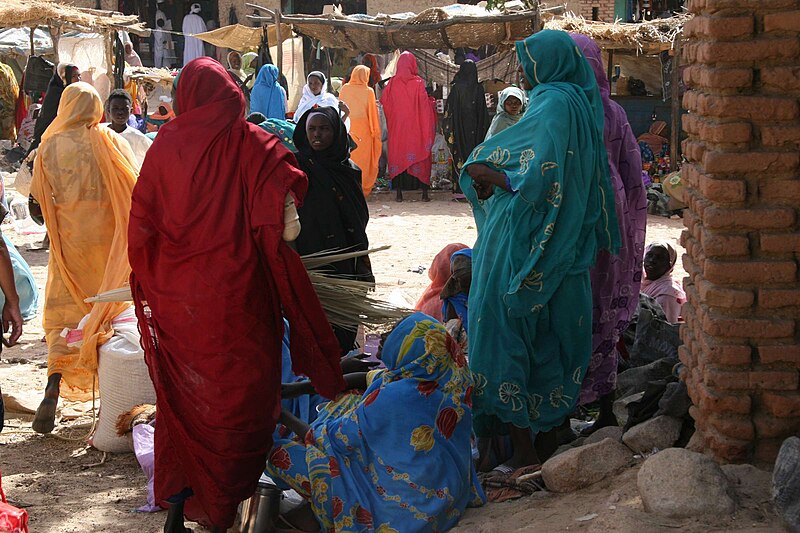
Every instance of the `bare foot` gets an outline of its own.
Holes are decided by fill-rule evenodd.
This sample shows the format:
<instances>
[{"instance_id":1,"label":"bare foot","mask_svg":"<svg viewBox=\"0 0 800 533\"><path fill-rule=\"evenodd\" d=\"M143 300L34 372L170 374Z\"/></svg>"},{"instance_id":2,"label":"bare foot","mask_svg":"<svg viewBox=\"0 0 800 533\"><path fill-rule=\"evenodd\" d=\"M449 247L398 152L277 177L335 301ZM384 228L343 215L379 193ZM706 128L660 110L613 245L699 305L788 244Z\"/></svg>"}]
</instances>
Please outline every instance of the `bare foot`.
<instances>
[{"instance_id":1,"label":"bare foot","mask_svg":"<svg viewBox=\"0 0 800 533\"><path fill-rule=\"evenodd\" d=\"M36 412L35 418L31 426L36 433L47 434L52 432L55 426L55 419L57 404L57 399L49 398L45 397L41 403Z\"/></svg>"}]
</instances>

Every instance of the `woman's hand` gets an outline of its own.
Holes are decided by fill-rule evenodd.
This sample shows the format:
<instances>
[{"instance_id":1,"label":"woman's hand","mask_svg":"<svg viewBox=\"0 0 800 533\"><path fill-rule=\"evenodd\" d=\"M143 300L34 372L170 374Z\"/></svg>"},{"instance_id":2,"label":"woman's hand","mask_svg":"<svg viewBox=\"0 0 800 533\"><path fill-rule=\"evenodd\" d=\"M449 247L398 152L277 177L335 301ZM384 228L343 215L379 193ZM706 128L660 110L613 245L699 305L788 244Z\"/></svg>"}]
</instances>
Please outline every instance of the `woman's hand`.
<instances>
[{"instance_id":1,"label":"woman's hand","mask_svg":"<svg viewBox=\"0 0 800 533\"><path fill-rule=\"evenodd\" d=\"M339 108L343 122L347 120L350 114L350 110L348 106L347 106L345 102L340 100L339 103Z\"/></svg>"},{"instance_id":2,"label":"woman's hand","mask_svg":"<svg viewBox=\"0 0 800 533\"><path fill-rule=\"evenodd\" d=\"M281 386L281 395L282 399L290 399L305 395L311 395L317 393L310 381L300 381L302 382L288 383L283 383Z\"/></svg>"},{"instance_id":3,"label":"woman's hand","mask_svg":"<svg viewBox=\"0 0 800 533\"><path fill-rule=\"evenodd\" d=\"M341 367L344 375L355 373L368 372L381 363L374 361L365 361L364 359L370 357L369 354L356 354L358 355L349 356L341 359Z\"/></svg>"},{"instance_id":4,"label":"woman's hand","mask_svg":"<svg viewBox=\"0 0 800 533\"><path fill-rule=\"evenodd\" d=\"M501 172L492 169L486 165L480 163L469 165L466 170L468 174L473 180L473 184L479 199L484 200L492 196L494 187L499 187L506 190L506 182L505 175Z\"/></svg>"}]
</instances>

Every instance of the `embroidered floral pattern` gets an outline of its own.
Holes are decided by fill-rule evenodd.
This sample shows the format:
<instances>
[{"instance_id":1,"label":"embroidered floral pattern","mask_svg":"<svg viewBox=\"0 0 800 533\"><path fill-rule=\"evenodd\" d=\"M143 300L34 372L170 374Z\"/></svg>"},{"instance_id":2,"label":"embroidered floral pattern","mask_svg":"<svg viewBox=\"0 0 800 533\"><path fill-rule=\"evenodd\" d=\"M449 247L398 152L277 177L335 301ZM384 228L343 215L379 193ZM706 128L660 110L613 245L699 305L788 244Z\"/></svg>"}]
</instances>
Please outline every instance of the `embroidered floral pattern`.
<instances>
[{"instance_id":1,"label":"embroidered floral pattern","mask_svg":"<svg viewBox=\"0 0 800 533\"><path fill-rule=\"evenodd\" d=\"M535 159L535 154L534 150L530 149L522 150L519 161L520 168L519 173L525 173L528 169L531 161Z\"/></svg>"},{"instance_id":2,"label":"embroidered floral pattern","mask_svg":"<svg viewBox=\"0 0 800 533\"><path fill-rule=\"evenodd\" d=\"M561 186L560 182L553 182L549 191L548 195L547 202L557 208L560 207L563 198Z\"/></svg>"},{"instance_id":3,"label":"embroidered floral pattern","mask_svg":"<svg viewBox=\"0 0 800 533\"><path fill-rule=\"evenodd\" d=\"M487 159L487 163L488 162L499 168L504 168L509 162L511 158L511 154L509 150L497 147Z\"/></svg>"},{"instance_id":4,"label":"embroidered floral pattern","mask_svg":"<svg viewBox=\"0 0 800 533\"><path fill-rule=\"evenodd\" d=\"M537 291L537 292L541 292L543 288L543 273L537 272L536 270L532 270L527 277L523 279L522 285Z\"/></svg>"},{"instance_id":5,"label":"embroidered floral pattern","mask_svg":"<svg viewBox=\"0 0 800 533\"><path fill-rule=\"evenodd\" d=\"M421 451L428 452L434 447L433 427L427 425L423 425L413 430L412 433L410 442L416 451Z\"/></svg>"},{"instance_id":6,"label":"embroidered floral pattern","mask_svg":"<svg viewBox=\"0 0 800 533\"><path fill-rule=\"evenodd\" d=\"M518 384L507 382L503 382L498 389L500 401L506 404L510 404L513 412L520 411L523 407L523 401L520 395L520 387Z\"/></svg>"}]
</instances>

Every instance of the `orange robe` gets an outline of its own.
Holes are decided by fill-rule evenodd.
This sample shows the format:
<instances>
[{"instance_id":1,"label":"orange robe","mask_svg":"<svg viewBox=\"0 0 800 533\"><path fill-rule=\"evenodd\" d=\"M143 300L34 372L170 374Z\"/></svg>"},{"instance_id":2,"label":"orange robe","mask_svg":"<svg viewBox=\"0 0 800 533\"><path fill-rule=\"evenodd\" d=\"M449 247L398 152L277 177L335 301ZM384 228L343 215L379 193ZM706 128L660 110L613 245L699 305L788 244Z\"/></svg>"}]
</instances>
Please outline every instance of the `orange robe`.
<instances>
[{"instance_id":1,"label":"orange robe","mask_svg":"<svg viewBox=\"0 0 800 533\"><path fill-rule=\"evenodd\" d=\"M98 126L103 114L103 105L96 90L85 82L68 85L62 94L57 117L45 132L35 161L31 193L40 203L51 242L43 321L48 348L48 374L61 373L63 382L62 395L68 398L80 398L82 392L92 391L97 368L97 348L112 336L111 320L128 307L129 303L84 303L85 299L101 292L121 287L128 281L130 270L127 254L127 233L132 191L137 177L135 158L127 142L109 128ZM83 343L80 349L68 347L61 333L64 328L74 328L87 313L89 318L83 329Z\"/></svg>"},{"instance_id":2,"label":"orange robe","mask_svg":"<svg viewBox=\"0 0 800 533\"><path fill-rule=\"evenodd\" d=\"M350 81L341 89L339 97L350 109L350 135L358 146L351 154L351 158L362 171L362 187L364 195L368 196L374 187L378 172L379 160L382 148L380 126L375 95L374 91L368 85L370 74L370 69L362 64L354 68Z\"/></svg>"}]
</instances>

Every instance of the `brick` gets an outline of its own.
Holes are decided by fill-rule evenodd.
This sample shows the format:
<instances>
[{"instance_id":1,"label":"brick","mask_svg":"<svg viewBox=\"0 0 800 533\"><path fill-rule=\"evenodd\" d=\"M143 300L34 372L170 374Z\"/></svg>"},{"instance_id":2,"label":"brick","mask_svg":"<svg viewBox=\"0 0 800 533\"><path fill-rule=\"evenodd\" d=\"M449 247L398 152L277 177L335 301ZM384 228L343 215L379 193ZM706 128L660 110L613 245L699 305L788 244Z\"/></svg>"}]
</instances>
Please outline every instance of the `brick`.
<instances>
[{"instance_id":1,"label":"brick","mask_svg":"<svg viewBox=\"0 0 800 533\"><path fill-rule=\"evenodd\" d=\"M686 158L690 161L702 161L704 153L706 149L704 144L696 141L688 140L688 139L682 142L682 152Z\"/></svg>"},{"instance_id":2,"label":"brick","mask_svg":"<svg viewBox=\"0 0 800 533\"><path fill-rule=\"evenodd\" d=\"M769 438L786 438L795 434L800 427L800 418L778 418L763 414L757 414L753 417L753 421L758 439Z\"/></svg>"},{"instance_id":3,"label":"brick","mask_svg":"<svg viewBox=\"0 0 800 533\"><path fill-rule=\"evenodd\" d=\"M714 429L722 435L740 440L751 441L755 436L755 429L753 424L749 418L734 415L724 414L719 414L712 412L707 417L708 426Z\"/></svg>"},{"instance_id":4,"label":"brick","mask_svg":"<svg viewBox=\"0 0 800 533\"><path fill-rule=\"evenodd\" d=\"M758 62L770 59L787 59L796 57L800 52L800 41L793 37L781 38L728 42L702 42L697 45L696 52L696 61L700 63L718 64L724 62L738 63L743 62Z\"/></svg>"},{"instance_id":5,"label":"brick","mask_svg":"<svg viewBox=\"0 0 800 533\"><path fill-rule=\"evenodd\" d=\"M741 152L735 153L713 150L705 150L702 157L703 167L707 173L747 174L755 172L759 173L790 172L796 170L800 162L800 154L793 152Z\"/></svg>"},{"instance_id":6,"label":"brick","mask_svg":"<svg viewBox=\"0 0 800 533\"><path fill-rule=\"evenodd\" d=\"M703 373L703 378L707 387L717 390L748 390L750 386L748 371L734 371L717 369L712 367L706 369Z\"/></svg>"},{"instance_id":7,"label":"brick","mask_svg":"<svg viewBox=\"0 0 800 533\"><path fill-rule=\"evenodd\" d=\"M795 328L794 320L787 319L733 318L724 317L707 314L702 321L702 330L710 335L719 337L764 339L769 338L785 338L793 336Z\"/></svg>"},{"instance_id":8,"label":"brick","mask_svg":"<svg viewBox=\"0 0 800 533\"><path fill-rule=\"evenodd\" d=\"M729 17L717 17L697 16L686 23L684 27L684 36L694 36L702 38L719 39L729 39L748 36L752 34L754 29L754 18L751 16Z\"/></svg>"},{"instance_id":9,"label":"brick","mask_svg":"<svg viewBox=\"0 0 800 533\"><path fill-rule=\"evenodd\" d=\"M749 238L744 235L727 235L701 230L700 242L707 257L737 257L749 255Z\"/></svg>"},{"instance_id":10,"label":"brick","mask_svg":"<svg viewBox=\"0 0 800 533\"><path fill-rule=\"evenodd\" d=\"M685 68L687 69L682 73L685 84L694 88L725 89L742 89L751 87L753 83L753 70L749 68L709 68L704 66L696 65Z\"/></svg>"},{"instance_id":11,"label":"brick","mask_svg":"<svg viewBox=\"0 0 800 533\"><path fill-rule=\"evenodd\" d=\"M800 233L793 233L791 234L761 234L760 239L760 247L763 252L770 253L793 253L800 252Z\"/></svg>"},{"instance_id":12,"label":"brick","mask_svg":"<svg viewBox=\"0 0 800 533\"><path fill-rule=\"evenodd\" d=\"M695 387L696 397L692 397L693 403L699 406L702 410L710 412L726 412L745 415L750 414L752 406L752 400L749 395L741 393L722 394L716 391L711 390L701 383Z\"/></svg>"},{"instance_id":13,"label":"brick","mask_svg":"<svg viewBox=\"0 0 800 533\"><path fill-rule=\"evenodd\" d=\"M712 307L721 307L731 309L742 309L751 307L753 305L755 298L754 292L750 290L736 289L731 289L717 286L706 280L703 280L697 284L700 296L705 305Z\"/></svg>"},{"instance_id":14,"label":"brick","mask_svg":"<svg viewBox=\"0 0 800 533\"><path fill-rule=\"evenodd\" d=\"M761 10L765 11L770 10L775 10L787 8L793 8L797 5L795 0L699 0L695 0L700 4L705 13L713 14L722 11L754 11Z\"/></svg>"},{"instance_id":15,"label":"brick","mask_svg":"<svg viewBox=\"0 0 800 533\"><path fill-rule=\"evenodd\" d=\"M796 392L778 393L765 391L761 397L761 404L767 413L778 418L793 417L800 417L800 393Z\"/></svg>"},{"instance_id":16,"label":"brick","mask_svg":"<svg viewBox=\"0 0 800 533\"><path fill-rule=\"evenodd\" d=\"M723 144L737 144L746 143L750 141L752 134L752 129L750 123L740 122L719 122L707 119L695 114L685 114L682 118L683 127L684 131L692 135L696 135L699 139L708 142Z\"/></svg>"},{"instance_id":17,"label":"brick","mask_svg":"<svg viewBox=\"0 0 800 533\"><path fill-rule=\"evenodd\" d=\"M752 363L752 358L753 350L751 346L742 344L725 344L721 343L707 335L700 335L700 348L709 363L728 367L733 366L750 366Z\"/></svg>"},{"instance_id":18,"label":"brick","mask_svg":"<svg viewBox=\"0 0 800 533\"><path fill-rule=\"evenodd\" d=\"M788 363L796 366L800 366L800 345L795 344L789 345L760 345L757 349L759 361L764 364Z\"/></svg>"},{"instance_id":19,"label":"brick","mask_svg":"<svg viewBox=\"0 0 800 533\"><path fill-rule=\"evenodd\" d=\"M765 66L760 69L760 75L762 87L775 89L779 92L783 93L788 92L794 92L800 90L800 67L794 66Z\"/></svg>"},{"instance_id":20,"label":"brick","mask_svg":"<svg viewBox=\"0 0 800 533\"><path fill-rule=\"evenodd\" d=\"M760 307L768 309L774 309L788 307L800 307L800 289L760 289L758 293L758 303Z\"/></svg>"},{"instance_id":21,"label":"brick","mask_svg":"<svg viewBox=\"0 0 800 533\"><path fill-rule=\"evenodd\" d=\"M800 11L784 12L772 13L764 15L764 32L771 32L782 31L791 32L796 32L800 31Z\"/></svg>"},{"instance_id":22,"label":"brick","mask_svg":"<svg viewBox=\"0 0 800 533\"><path fill-rule=\"evenodd\" d=\"M736 179L717 179L704 173L699 176L699 188L701 193L710 201L720 203L737 203L744 202L747 196L747 185L744 180Z\"/></svg>"},{"instance_id":23,"label":"brick","mask_svg":"<svg viewBox=\"0 0 800 533\"><path fill-rule=\"evenodd\" d=\"M684 93L684 106L687 110L706 116L725 118L738 118L765 122L793 120L799 116L797 99L773 96L739 96L711 95L692 90Z\"/></svg>"},{"instance_id":24,"label":"brick","mask_svg":"<svg viewBox=\"0 0 800 533\"><path fill-rule=\"evenodd\" d=\"M797 389L800 382L800 375L796 369L787 369L785 370L755 370L750 372L750 389L756 388L770 390L792 391Z\"/></svg>"},{"instance_id":25,"label":"brick","mask_svg":"<svg viewBox=\"0 0 800 533\"><path fill-rule=\"evenodd\" d=\"M713 207L705 210L703 217L704 226L710 229L742 229L749 230L782 229L793 227L796 217L795 210L790 208L764 208L744 209Z\"/></svg>"},{"instance_id":26,"label":"brick","mask_svg":"<svg viewBox=\"0 0 800 533\"><path fill-rule=\"evenodd\" d=\"M759 196L762 201L773 203L783 203L794 206L800 204L800 180L767 180L759 183Z\"/></svg>"},{"instance_id":27,"label":"brick","mask_svg":"<svg viewBox=\"0 0 800 533\"><path fill-rule=\"evenodd\" d=\"M762 146L771 148L773 147L784 148L796 148L800 147L800 126L783 126L765 125L760 128Z\"/></svg>"},{"instance_id":28,"label":"brick","mask_svg":"<svg viewBox=\"0 0 800 533\"><path fill-rule=\"evenodd\" d=\"M732 284L736 283L747 284L776 283L794 282L797 267L794 261L766 261L762 260L742 261L720 261L710 259L706 261L704 275L708 281L718 284Z\"/></svg>"},{"instance_id":29,"label":"brick","mask_svg":"<svg viewBox=\"0 0 800 533\"><path fill-rule=\"evenodd\" d=\"M727 436L722 434L715 429L709 427L702 432L704 445L713 455L726 461L744 461L749 457L752 445L750 441Z\"/></svg>"}]
</instances>

